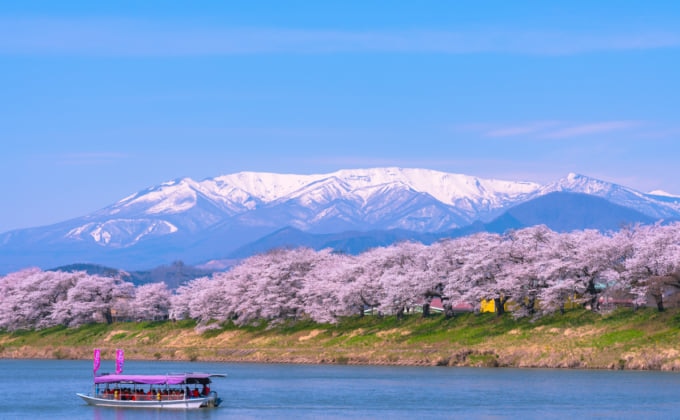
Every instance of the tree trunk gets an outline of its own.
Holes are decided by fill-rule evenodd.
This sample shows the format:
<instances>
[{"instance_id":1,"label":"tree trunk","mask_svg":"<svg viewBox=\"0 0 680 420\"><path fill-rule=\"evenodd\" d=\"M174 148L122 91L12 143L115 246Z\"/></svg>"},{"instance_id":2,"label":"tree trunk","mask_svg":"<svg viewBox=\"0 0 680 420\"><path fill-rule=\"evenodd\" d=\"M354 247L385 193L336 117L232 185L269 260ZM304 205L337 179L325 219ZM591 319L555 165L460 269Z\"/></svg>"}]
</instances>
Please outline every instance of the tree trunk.
<instances>
[{"instance_id":1,"label":"tree trunk","mask_svg":"<svg viewBox=\"0 0 680 420\"><path fill-rule=\"evenodd\" d=\"M600 305L598 297L598 292L595 286L595 281L591 278L589 281L586 291L588 293L591 295L590 304L591 308L591 311L599 311L600 307Z\"/></svg>"},{"instance_id":2,"label":"tree trunk","mask_svg":"<svg viewBox=\"0 0 680 420\"><path fill-rule=\"evenodd\" d=\"M422 306L422 314L423 318L426 318L430 316L430 304L428 303L424 303Z\"/></svg>"},{"instance_id":3,"label":"tree trunk","mask_svg":"<svg viewBox=\"0 0 680 420\"><path fill-rule=\"evenodd\" d=\"M656 300L657 308L659 312L663 312L665 310L662 296L661 296L657 299Z\"/></svg>"},{"instance_id":4,"label":"tree trunk","mask_svg":"<svg viewBox=\"0 0 680 420\"><path fill-rule=\"evenodd\" d=\"M534 315L536 311L535 308L536 297L534 296L532 296L527 298L527 304L526 308L529 315Z\"/></svg>"},{"instance_id":5,"label":"tree trunk","mask_svg":"<svg viewBox=\"0 0 680 420\"><path fill-rule=\"evenodd\" d=\"M454 312L452 308L452 304L450 303L445 303L443 306L445 318L448 319L452 318L455 316Z\"/></svg>"},{"instance_id":6,"label":"tree trunk","mask_svg":"<svg viewBox=\"0 0 680 420\"><path fill-rule=\"evenodd\" d=\"M600 307L600 302L597 295L593 295L589 301L590 309L591 311L595 312L599 311Z\"/></svg>"},{"instance_id":7,"label":"tree trunk","mask_svg":"<svg viewBox=\"0 0 680 420\"><path fill-rule=\"evenodd\" d=\"M505 312L504 303L505 303L505 299L501 298L494 298L494 303L497 317L498 316L502 316Z\"/></svg>"},{"instance_id":8,"label":"tree trunk","mask_svg":"<svg viewBox=\"0 0 680 420\"><path fill-rule=\"evenodd\" d=\"M103 312L103 314L107 324L109 324L109 325L113 323L113 317L110 309L108 309Z\"/></svg>"}]
</instances>

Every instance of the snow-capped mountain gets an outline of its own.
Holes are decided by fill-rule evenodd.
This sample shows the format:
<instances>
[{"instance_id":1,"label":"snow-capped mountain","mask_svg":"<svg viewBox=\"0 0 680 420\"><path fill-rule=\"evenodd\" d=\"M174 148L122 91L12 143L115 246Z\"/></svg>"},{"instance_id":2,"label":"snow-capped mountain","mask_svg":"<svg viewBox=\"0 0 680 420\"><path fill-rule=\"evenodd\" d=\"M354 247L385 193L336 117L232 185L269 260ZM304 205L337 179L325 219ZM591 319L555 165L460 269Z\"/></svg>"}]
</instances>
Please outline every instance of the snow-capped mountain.
<instances>
[{"instance_id":1,"label":"snow-capped mountain","mask_svg":"<svg viewBox=\"0 0 680 420\"><path fill-rule=\"evenodd\" d=\"M299 175L245 172L208 179L198 182L187 178L164 183L132 195L87 217L87 221L76 225L66 233L66 237L75 240L92 241L104 246L128 247L148 238L178 233L192 234L224 223L268 227L274 230L286 225L311 232L334 232L350 229L403 229L417 231L438 231L466 225L477 219L491 217L509 205L520 201L540 188L539 184L488 180L469 176L419 169L383 168L385 169L344 170L329 174Z\"/></svg>"},{"instance_id":2,"label":"snow-capped mountain","mask_svg":"<svg viewBox=\"0 0 680 420\"><path fill-rule=\"evenodd\" d=\"M540 188L536 195L544 195L548 193L558 191L582 193L603 198L613 203L636 210L642 213L659 219L676 218L680 213L680 197L676 197L669 194L661 195L657 193L643 193L626 187L571 173L564 178Z\"/></svg>"},{"instance_id":3,"label":"snow-capped mountain","mask_svg":"<svg viewBox=\"0 0 680 420\"><path fill-rule=\"evenodd\" d=\"M181 259L190 263L223 257L233 250L286 227L313 234L332 234L347 231L375 231L396 230L423 233L439 233L467 226L477 221L487 222L516 205L553 192L573 192L597 196L657 219L680 218L680 198L664 194L645 194L626 187L575 174L546 185L528 182L494 180L424 169L376 168L370 169L342 170L327 174L305 175L244 172L197 181L187 178L166 182L136 193L92 214L50 226L7 232L0 235L0 272L28 265L46 266L87 261L142 267Z\"/></svg>"}]
</instances>

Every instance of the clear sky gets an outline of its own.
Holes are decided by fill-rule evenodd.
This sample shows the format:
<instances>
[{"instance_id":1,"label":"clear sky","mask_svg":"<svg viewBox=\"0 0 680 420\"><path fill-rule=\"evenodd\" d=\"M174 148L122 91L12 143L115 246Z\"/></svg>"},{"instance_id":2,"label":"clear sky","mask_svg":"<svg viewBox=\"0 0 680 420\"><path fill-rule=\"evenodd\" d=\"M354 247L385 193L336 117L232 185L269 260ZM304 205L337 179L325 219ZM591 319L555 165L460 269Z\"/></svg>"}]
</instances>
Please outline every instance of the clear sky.
<instances>
[{"instance_id":1,"label":"clear sky","mask_svg":"<svg viewBox=\"0 0 680 420\"><path fill-rule=\"evenodd\" d=\"M646 191L661 189L680 196L680 1L427 1L114 1L4 1L0 2L0 232L49 224L88 214L149 186L185 176L198 180L244 170L309 174L352 168L391 166L425 168L489 178L549 182L575 172Z\"/></svg>"}]
</instances>

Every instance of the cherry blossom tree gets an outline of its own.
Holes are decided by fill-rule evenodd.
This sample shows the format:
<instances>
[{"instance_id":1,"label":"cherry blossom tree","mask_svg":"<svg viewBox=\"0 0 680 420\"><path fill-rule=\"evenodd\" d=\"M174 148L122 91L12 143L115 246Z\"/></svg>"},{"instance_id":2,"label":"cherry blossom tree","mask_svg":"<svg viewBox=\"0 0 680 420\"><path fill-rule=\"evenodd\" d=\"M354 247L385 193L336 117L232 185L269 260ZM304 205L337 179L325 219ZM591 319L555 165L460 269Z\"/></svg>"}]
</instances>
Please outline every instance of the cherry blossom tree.
<instances>
[{"instance_id":1,"label":"cherry blossom tree","mask_svg":"<svg viewBox=\"0 0 680 420\"><path fill-rule=\"evenodd\" d=\"M306 275L304 284L299 294L304 306L303 312L316 322L325 322L332 323L337 321L339 317L358 313L357 309L351 305L347 306L343 300L342 291L352 288L356 280L353 262L354 258L348 255L335 253L329 248L316 253L316 256L310 270Z\"/></svg>"},{"instance_id":2,"label":"cherry blossom tree","mask_svg":"<svg viewBox=\"0 0 680 420\"><path fill-rule=\"evenodd\" d=\"M593 310L599 310L599 298L602 293L609 288L620 288L622 285L619 280L623 264L628 257L630 249L625 233L619 233L613 236L604 234L591 230L573 232L572 237L575 241L576 260L574 273L577 292L582 296L582 300Z\"/></svg>"},{"instance_id":3,"label":"cherry blossom tree","mask_svg":"<svg viewBox=\"0 0 680 420\"><path fill-rule=\"evenodd\" d=\"M9 331L34 328L40 323L47 326L43 319L51 314L55 303L64 298L68 289L72 285L66 284L60 291L59 282L51 282L52 275L36 268L32 268L9 274L0 280L0 294L2 301L0 308L0 327Z\"/></svg>"},{"instance_id":4,"label":"cherry blossom tree","mask_svg":"<svg viewBox=\"0 0 680 420\"><path fill-rule=\"evenodd\" d=\"M499 316L504 313L505 303L509 300L514 289L513 281L502 274L510 256L507 241L499 235L490 233L480 233L475 235L457 239L460 243L460 252L459 257L462 264L459 269L455 270L447 286L455 294L460 294L463 301L470 303L479 309L482 300L494 300L496 312Z\"/></svg>"},{"instance_id":5,"label":"cherry blossom tree","mask_svg":"<svg viewBox=\"0 0 680 420\"><path fill-rule=\"evenodd\" d=\"M134 291L134 297L131 302L130 309L131 315L133 319L138 321L147 320L160 320L167 319L169 313L171 292L164 282L158 282L137 286Z\"/></svg>"},{"instance_id":6,"label":"cherry blossom tree","mask_svg":"<svg viewBox=\"0 0 680 420\"><path fill-rule=\"evenodd\" d=\"M367 251L353 258L354 264L348 267L347 277L348 281L340 292L340 299L348 309L352 308L357 311L362 317L366 310L370 311L371 313L379 307L385 296L385 292L379 279L382 272L382 263L386 257L386 248L378 247Z\"/></svg>"},{"instance_id":7,"label":"cherry blossom tree","mask_svg":"<svg viewBox=\"0 0 680 420\"><path fill-rule=\"evenodd\" d=\"M454 305L468 305L463 296L470 286L463 275L456 272L464 266L467 249L464 247L469 244L463 239L447 239L433 244L429 247L431 274L432 278L435 282L435 290L440 292L443 307L445 316L449 318L454 316L453 309Z\"/></svg>"},{"instance_id":8,"label":"cherry blossom tree","mask_svg":"<svg viewBox=\"0 0 680 420\"><path fill-rule=\"evenodd\" d=\"M379 307L379 302L378 298L380 287L377 280L367 275L366 265L368 261L363 254L357 256L341 255L340 258L342 262L340 266L333 270L333 275L330 277L334 282L337 288L336 292L338 301L338 307L335 312L336 316L348 316L353 315L364 316L367 309L371 309Z\"/></svg>"},{"instance_id":9,"label":"cherry blossom tree","mask_svg":"<svg viewBox=\"0 0 680 420\"><path fill-rule=\"evenodd\" d=\"M258 319L271 320L278 320L290 318L296 319L304 313L304 305L301 299L301 291L304 287L305 277L312 267L316 254L313 250L305 248L290 250L276 250L249 258L241 264L241 268L247 272L244 278L250 282L246 286L239 289L243 291L242 299L236 307L237 323L245 324Z\"/></svg>"},{"instance_id":10,"label":"cherry blossom tree","mask_svg":"<svg viewBox=\"0 0 680 420\"><path fill-rule=\"evenodd\" d=\"M665 226L658 223L654 225L642 225L636 226L631 235L632 252L625 262L625 274L638 303L644 302L649 295L655 301L658 311L665 310L664 301L665 296L680 288L680 223L675 223Z\"/></svg>"},{"instance_id":11,"label":"cherry blossom tree","mask_svg":"<svg viewBox=\"0 0 680 420\"><path fill-rule=\"evenodd\" d=\"M112 312L118 304L131 297L133 285L117 279L93 275L81 272L42 271L38 269L30 269L10 274L0 279L0 289L2 293L2 305L0 305L0 327L9 330L43 328L58 325L75 326L100 320L112 321Z\"/></svg>"},{"instance_id":12,"label":"cherry blossom tree","mask_svg":"<svg viewBox=\"0 0 680 420\"><path fill-rule=\"evenodd\" d=\"M68 290L66 298L58 302L49 318L56 323L68 326L75 326L95 322L101 322L112 323L114 310L120 312L132 298L134 291L133 283L125 282L117 278L83 274L74 286Z\"/></svg>"},{"instance_id":13,"label":"cherry blossom tree","mask_svg":"<svg viewBox=\"0 0 680 420\"><path fill-rule=\"evenodd\" d=\"M233 316L234 310L234 305L230 300L228 296L228 284L233 275L232 273L217 273L210 277L202 277L194 279L182 286L178 287L174 295L170 296L170 308L169 315L172 320L193 319L203 324L213 321L224 321Z\"/></svg>"},{"instance_id":14,"label":"cherry blossom tree","mask_svg":"<svg viewBox=\"0 0 680 420\"><path fill-rule=\"evenodd\" d=\"M504 258L503 269L496 275L497 283L507 285L507 294L512 297L515 307L513 314L518 317L536 314L539 297L544 289L548 287L553 274L554 267L558 266L558 256L555 249L558 235L543 225L539 225L511 232L506 235L506 246L507 258Z\"/></svg>"},{"instance_id":15,"label":"cherry blossom tree","mask_svg":"<svg viewBox=\"0 0 680 420\"><path fill-rule=\"evenodd\" d=\"M374 272L384 292L380 308L384 312L397 314L398 319L402 317L405 311L409 310L417 304L421 304L429 285L427 273L428 269L424 245L416 243L404 242L385 248L385 252L374 266Z\"/></svg>"},{"instance_id":16,"label":"cherry blossom tree","mask_svg":"<svg viewBox=\"0 0 680 420\"><path fill-rule=\"evenodd\" d=\"M581 301L577 290L582 289L578 283L578 267L580 263L575 242L570 234L560 234L554 237L551 252L544 254L544 258L537 261L537 270L542 274L544 281L543 287L538 291L538 312L543 315L553 313L557 311L564 312L566 304L574 304Z\"/></svg>"}]
</instances>

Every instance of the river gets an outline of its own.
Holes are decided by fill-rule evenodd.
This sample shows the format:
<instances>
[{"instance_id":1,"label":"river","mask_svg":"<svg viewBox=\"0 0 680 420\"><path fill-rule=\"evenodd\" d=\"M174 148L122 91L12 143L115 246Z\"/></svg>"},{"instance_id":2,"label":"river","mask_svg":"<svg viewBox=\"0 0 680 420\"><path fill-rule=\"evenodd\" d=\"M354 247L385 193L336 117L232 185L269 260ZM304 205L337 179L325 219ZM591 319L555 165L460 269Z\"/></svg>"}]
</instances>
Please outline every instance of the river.
<instances>
[{"instance_id":1,"label":"river","mask_svg":"<svg viewBox=\"0 0 680 420\"><path fill-rule=\"evenodd\" d=\"M88 361L42 360L0 360L2 375L0 382L0 419L90 419L101 420L164 419L440 419L543 419L588 418L635 419L680 418L680 373L664 372L465 368L250 364L125 361L125 373L213 372L226 373L228 377L215 379L213 387L225 401L220 408L183 411L98 408L88 406L76 396L76 392L90 392L92 376L92 363ZM114 370L113 361L103 360L101 372Z\"/></svg>"}]
</instances>

